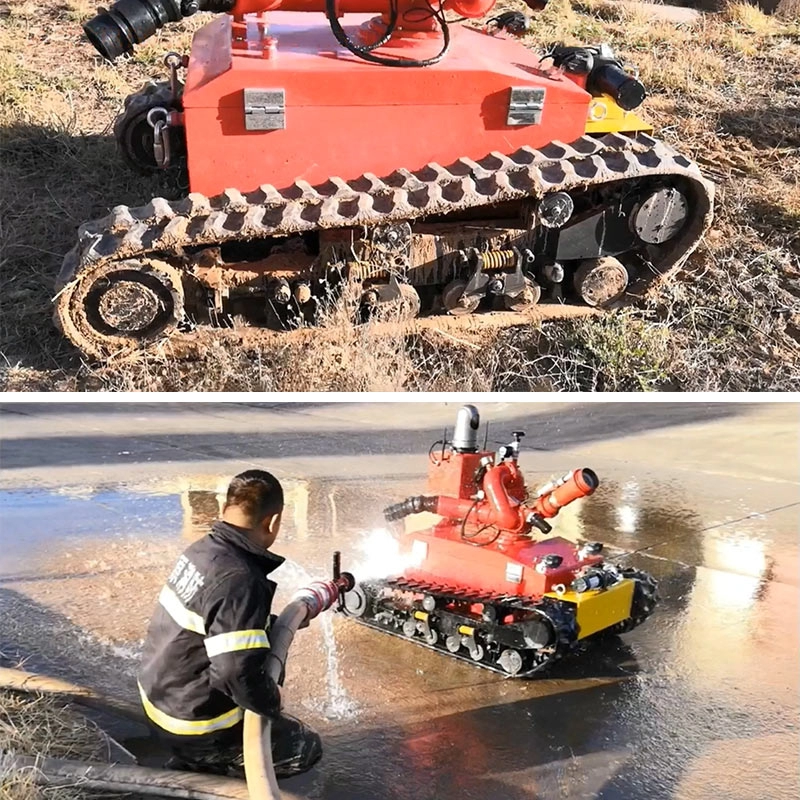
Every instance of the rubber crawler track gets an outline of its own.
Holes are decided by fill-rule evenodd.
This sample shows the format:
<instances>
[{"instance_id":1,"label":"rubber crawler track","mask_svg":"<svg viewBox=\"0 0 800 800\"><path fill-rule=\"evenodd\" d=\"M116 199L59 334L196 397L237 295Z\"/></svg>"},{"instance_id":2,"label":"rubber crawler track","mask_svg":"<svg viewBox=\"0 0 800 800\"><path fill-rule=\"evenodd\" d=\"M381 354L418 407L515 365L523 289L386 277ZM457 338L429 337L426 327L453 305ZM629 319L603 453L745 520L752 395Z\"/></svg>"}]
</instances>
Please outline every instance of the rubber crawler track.
<instances>
[{"instance_id":1,"label":"rubber crawler track","mask_svg":"<svg viewBox=\"0 0 800 800\"><path fill-rule=\"evenodd\" d=\"M501 603L506 609L533 610L545 614L559 635L559 642L550 657L531 669L523 671L512 676L501 667L488 659L488 654L479 662L459 652L453 653L447 650L441 642L433 646L419 636L409 637L400 631L383 625L369 617L347 615L354 621L370 628L405 640L455 659L498 673L508 678L527 678L545 670L565 654L569 646L565 631L558 628L557 621L548 616L543 609L535 607L533 598L525 598L509 596L470 594L466 592L451 593L440 585L406 581L399 579L390 579L369 585L371 589L385 587L400 591L417 593L421 592L432 593L441 599L473 603Z\"/></svg>"},{"instance_id":2,"label":"rubber crawler track","mask_svg":"<svg viewBox=\"0 0 800 800\"><path fill-rule=\"evenodd\" d=\"M508 155L494 152L478 161L463 157L446 168L433 162L414 172L400 169L382 179L368 173L348 182L335 176L315 187L301 180L281 191L268 184L246 194L232 188L212 198L194 192L176 202L157 197L143 207L116 206L107 216L80 226L77 245L65 256L57 282L54 319L67 337L86 354L97 359L143 347L139 339L98 334L85 318L84 300L90 286L122 260L149 258L157 261L178 254L183 247L206 246L327 229L382 225L529 198L539 198L550 192L581 189L610 182L652 176L681 176L693 186L695 198L690 206L692 215L681 233L653 257L654 274L629 288L633 295L640 295L655 280L676 268L695 249L712 218L713 185L702 176L697 165L662 142L642 133L631 137L611 133L598 138L584 136L569 145L555 141L540 149L524 147ZM167 284L174 279L174 269L165 264ZM557 307L549 316L558 317Z\"/></svg>"},{"instance_id":3,"label":"rubber crawler track","mask_svg":"<svg viewBox=\"0 0 800 800\"><path fill-rule=\"evenodd\" d=\"M547 616L558 636L556 646L550 657L533 667L512 676L497 664L489 660L488 654L479 662L459 652L453 653L445 648L442 643L430 644L419 636L409 637L399 630L381 624L370 617L347 614L354 621L375 630L406 640L464 662L501 674L506 677L528 678L545 671L570 651L578 642L574 639L564 610L558 608L558 601L548 600L549 608L543 608L542 603L534 598L510 596L473 594L465 591L453 592L451 587L437 584L394 578L363 584L373 590L383 588L412 593L429 593L447 601L502 604L505 608L539 612ZM650 575L631 568L621 570L623 577L635 581L634 617L616 627L615 633L627 633L640 624L651 614L658 600L657 585Z\"/></svg>"}]
</instances>

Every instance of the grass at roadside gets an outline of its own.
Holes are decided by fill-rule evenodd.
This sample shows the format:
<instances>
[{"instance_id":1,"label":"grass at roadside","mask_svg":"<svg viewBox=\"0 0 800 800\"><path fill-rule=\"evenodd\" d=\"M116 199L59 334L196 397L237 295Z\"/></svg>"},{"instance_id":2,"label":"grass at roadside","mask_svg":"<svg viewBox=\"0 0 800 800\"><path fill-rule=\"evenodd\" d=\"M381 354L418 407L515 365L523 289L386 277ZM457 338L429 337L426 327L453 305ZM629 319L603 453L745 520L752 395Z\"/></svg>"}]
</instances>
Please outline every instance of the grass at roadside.
<instances>
[{"instance_id":1,"label":"grass at roadside","mask_svg":"<svg viewBox=\"0 0 800 800\"><path fill-rule=\"evenodd\" d=\"M642 308L603 316L505 329L381 336L338 320L325 337L288 341L244 351L227 337L210 336L202 354L191 361L150 354L121 365L87 365L50 324L51 296L61 257L73 243L76 226L119 203L140 204L154 194L179 195L182 187L132 175L116 156L109 128L125 96L148 78L162 76L161 55L169 50L187 51L193 30L206 21L201 14L158 34L131 59L113 67L101 62L81 36L79 21L95 12L88 0L64 0L47 9L39 3L9 0L0 6L0 297L2 308L0 339L5 387L11 390L475 390L785 390L800 387L800 26L791 16L768 16L742 2L688 24L664 23L610 0L552 0L523 41L531 47L609 41L639 72L651 95L644 108L658 135L700 163L718 183L717 218L712 230L679 277L648 299ZM498 7L523 9L521 1L498 3Z\"/></svg>"},{"instance_id":2,"label":"grass at roadside","mask_svg":"<svg viewBox=\"0 0 800 800\"><path fill-rule=\"evenodd\" d=\"M0 752L10 752L17 755L42 756L83 760L108 760L107 740L97 728L63 702L52 696L32 695L0 689ZM0 800L82 800L91 796L78 787L48 788L37 786L28 771L5 770L0 766Z\"/></svg>"}]
</instances>

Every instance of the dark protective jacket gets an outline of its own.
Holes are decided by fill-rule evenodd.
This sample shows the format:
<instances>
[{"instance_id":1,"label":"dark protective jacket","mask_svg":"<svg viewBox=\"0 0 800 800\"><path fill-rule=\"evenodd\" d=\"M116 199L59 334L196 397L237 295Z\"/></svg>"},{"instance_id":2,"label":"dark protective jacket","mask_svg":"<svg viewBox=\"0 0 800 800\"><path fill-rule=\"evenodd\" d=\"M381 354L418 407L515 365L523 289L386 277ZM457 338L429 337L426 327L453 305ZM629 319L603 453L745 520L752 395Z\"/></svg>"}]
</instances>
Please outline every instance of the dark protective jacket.
<instances>
[{"instance_id":1,"label":"dark protective jacket","mask_svg":"<svg viewBox=\"0 0 800 800\"><path fill-rule=\"evenodd\" d=\"M272 599L277 584L265 577L285 560L250 542L244 530L223 522L215 522L210 533L190 546L179 558L159 596L158 603L147 634L138 681L145 714L160 734L202 746L212 741L228 738L243 719L244 709L273 716L279 712L279 690L265 671L269 645L267 630L269 626Z\"/></svg>"}]
</instances>

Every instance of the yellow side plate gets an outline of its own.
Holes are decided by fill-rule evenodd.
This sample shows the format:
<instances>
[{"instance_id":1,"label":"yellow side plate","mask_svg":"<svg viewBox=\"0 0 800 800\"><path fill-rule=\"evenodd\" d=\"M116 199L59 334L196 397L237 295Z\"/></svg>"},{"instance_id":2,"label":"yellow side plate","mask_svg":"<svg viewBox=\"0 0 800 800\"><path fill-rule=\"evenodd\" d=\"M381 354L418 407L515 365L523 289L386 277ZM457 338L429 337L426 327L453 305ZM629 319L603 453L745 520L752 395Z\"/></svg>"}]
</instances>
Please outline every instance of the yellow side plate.
<instances>
[{"instance_id":1,"label":"yellow side plate","mask_svg":"<svg viewBox=\"0 0 800 800\"><path fill-rule=\"evenodd\" d=\"M624 579L606 590L593 590L581 593L567 591L561 595L551 592L544 596L573 604L576 608L576 619L578 627L578 639L582 639L616 624L630 617L634 586L634 580Z\"/></svg>"},{"instance_id":2,"label":"yellow side plate","mask_svg":"<svg viewBox=\"0 0 800 800\"><path fill-rule=\"evenodd\" d=\"M587 134L618 132L630 133L640 131L647 133L652 133L652 127L632 112L623 110L609 95L603 95L591 99L585 130Z\"/></svg>"}]
</instances>

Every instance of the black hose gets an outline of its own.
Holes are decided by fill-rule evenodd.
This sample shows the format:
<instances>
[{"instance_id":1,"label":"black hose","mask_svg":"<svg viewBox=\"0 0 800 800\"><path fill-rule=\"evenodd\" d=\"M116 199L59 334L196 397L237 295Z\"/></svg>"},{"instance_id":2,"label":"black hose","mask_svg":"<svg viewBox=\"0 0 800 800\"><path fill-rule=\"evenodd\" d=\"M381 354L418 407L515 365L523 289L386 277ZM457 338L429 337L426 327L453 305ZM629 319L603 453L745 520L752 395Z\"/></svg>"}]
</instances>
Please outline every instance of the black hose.
<instances>
[{"instance_id":1,"label":"black hose","mask_svg":"<svg viewBox=\"0 0 800 800\"><path fill-rule=\"evenodd\" d=\"M388 507L383 512L386 520L390 522L398 520L415 513L419 513L426 511L435 513L438 502L438 497L414 496L407 498L401 502Z\"/></svg>"},{"instance_id":2,"label":"black hose","mask_svg":"<svg viewBox=\"0 0 800 800\"><path fill-rule=\"evenodd\" d=\"M347 50L363 60L384 66L405 67L421 67L428 66L438 63L449 50L450 42L450 35L448 23L441 8L438 12L429 4L432 16L436 18L442 31L443 45L439 53L429 59L419 60L374 55L370 51L376 48L379 44L365 46L354 43L348 36L340 24L336 15L336 0L326 0L326 13L328 17L331 30L338 43ZM381 43L385 43L391 35L387 27L387 34ZM396 12L394 18L396 23Z\"/></svg>"},{"instance_id":3,"label":"black hose","mask_svg":"<svg viewBox=\"0 0 800 800\"><path fill-rule=\"evenodd\" d=\"M180 0L118 0L105 10L83 24L84 31L92 44L103 57L111 61L122 55L132 53L134 44L142 43L167 23L181 20L184 14ZM191 10L197 10L194 5Z\"/></svg>"},{"instance_id":4,"label":"black hose","mask_svg":"<svg viewBox=\"0 0 800 800\"><path fill-rule=\"evenodd\" d=\"M397 0L390 0L390 17L384 35L374 43L367 45L362 45L361 48L366 51L371 51L380 47L387 43L395 31L399 12L397 4Z\"/></svg>"},{"instance_id":5,"label":"black hose","mask_svg":"<svg viewBox=\"0 0 800 800\"><path fill-rule=\"evenodd\" d=\"M106 10L102 10L83 25L84 32L97 51L109 61L113 61L120 56L133 53L134 44L140 44L148 39L167 23L179 21L199 11L226 12L232 10L236 0L118 0Z\"/></svg>"}]
</instances>

